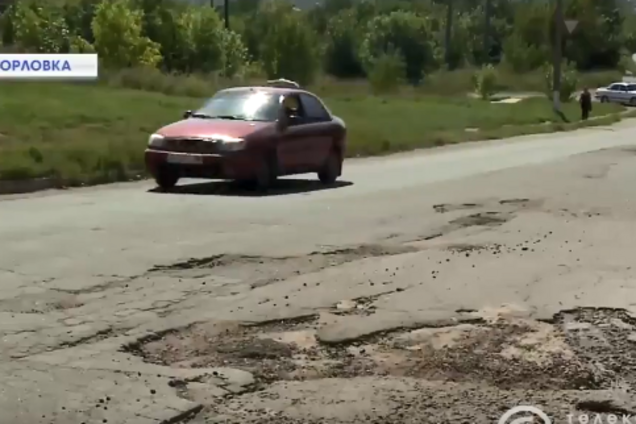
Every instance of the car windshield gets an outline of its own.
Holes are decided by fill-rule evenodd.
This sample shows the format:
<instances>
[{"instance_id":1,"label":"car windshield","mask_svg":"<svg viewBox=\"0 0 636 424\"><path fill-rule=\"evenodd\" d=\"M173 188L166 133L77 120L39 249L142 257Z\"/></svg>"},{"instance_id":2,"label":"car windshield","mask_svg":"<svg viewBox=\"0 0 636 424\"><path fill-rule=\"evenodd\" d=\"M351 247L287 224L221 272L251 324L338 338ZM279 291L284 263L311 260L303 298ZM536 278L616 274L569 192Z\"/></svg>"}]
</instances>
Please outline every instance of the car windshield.
<instances>
[{"instance_id":1,"label":"car windshield","mask_svg":"<svg viewBox=\"0 0 636 424\"><path fill-rule=\"evenodd\" d=\"M276 121L278 113L279 101L278 96L263 91L247 90L232 90L222 91L218 93L206 102L200 109L193 113L192 117L254 121Z\"/></svg>"}]
</instances>

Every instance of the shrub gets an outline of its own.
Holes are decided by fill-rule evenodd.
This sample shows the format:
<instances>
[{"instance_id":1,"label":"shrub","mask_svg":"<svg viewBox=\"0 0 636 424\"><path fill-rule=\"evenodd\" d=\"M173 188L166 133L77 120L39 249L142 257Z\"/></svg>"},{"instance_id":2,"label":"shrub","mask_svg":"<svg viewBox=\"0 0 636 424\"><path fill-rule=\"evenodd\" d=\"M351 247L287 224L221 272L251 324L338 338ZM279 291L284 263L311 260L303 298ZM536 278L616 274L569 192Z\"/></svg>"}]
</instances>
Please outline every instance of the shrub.
<instances>
[{"instance_id":1,"label":"shrub","mask_svg":"<svg viewBox=\"0 0 636 424\"><path fill-rule=\"evenodd\" d=\"M223 75L230 78L240 77L244 76L248 60L248 51L239 34L233 31L223 29L222 33L223 47L224 51L223 58Z\"/></svg>"},{"instance_id":2,"label":"shrub","mask_svg":"<svg viewBox=\"0 0 636 424\"><path fill-rule=\"evenodd\" d=\"M561 66L561 75L560 100L563 102L569 102L572 98L572 96L577 89L579 77L575 65L571 62L564 62ZM545 81L546 95L551 100L553 96L553 80L554 70L552 64L546 63L543 68L543 73Z\"/></svg>"},{"instance_id":3,"label":"shrub","mask_svg":"<svg viewBox=\"0 0 636 424\"><path fill-rule=\"evenodd\" d=\"M374 93L379 94L388 93L396 91L404 80L405 74L405 64L403 58L397 52L393 51L384 54L375 59L369 73L369 81Z\"/></svg>"},{"instance_id":4,"label":"shrub","mask_svg":"<svg viewBox=\"0 0 636 424\"><path fill-rule=\"evenodd\" d=\"M318 74L318 70L322 61L319 41L313 29L307 26L300 12L287 8L284 3L270 5L266 3L262 11L264 19L270 16L267 29L263 35L260 53L260 60L268 78L285 78L294 80L303 85L307 85L313 82ZM276 22L275 26L270 24Z\"/></svg>"},{"instance_id":5,"label":"shrub","mask_svg":"<svg viewBox=\"0 0 636 424\"><path fill-rule=\"evenodd\" d=\"M474 74L473 79L475 93L479 95L480 98L487 100L494 94L495 94L498 80L498 75L494 66L490 64L484 66Z\"/></svg>"},{"instance_id":6,"label":"shrub","mask_svg":"<svg viewBox=\"0 0 636 424\"><path fill-rule=\"evenodd\" d=\"M387 54L392 55L397 52L401 54L405 68L406 78L412 83L419 83L422 79L425 72L432 69L436 66L434 51L434 36L426 19L411 12L396 11L386 15L377 16L368 23L366 34L360 48L360 57L362 62L368 69L374 67L376 60Z\"/></svg>"},{"instance_id":7,"label":"shrub","mask_svg":"<svg viewBox=\"0 0 636 424\"><path fill-rule=\"evenodd\" d=\"M143 14L141 10L134 9L127 0L103 0L97 8L95 16L92 22L92 30L95 37L95 49L106 66L116 68L121 68L133 66L144 66L155 67L162 59L158 44L142 35L142 22Z\"/></svg>"},{"instance_id":8,"label":"shrub","mask_svg":"<svg viewBox=\"0 0 636 424\"><path fill-rule=\"evenodd\" d=\"M353 10L344 10L329 21L326 31L327 38L325 59L326 63L326 71L333 76L345 78L364 76L364 70L358 55L360 40L357 18Z\"/></svg>"},{"instance_id":9,"label":"shrub","mask_svg":"<svg viewBox=\"0 0 636 424\"><path fill-rule=\"evenodd\" d=\"M513 34L503 43L503 61L511 70L517 73L522 73L534 70L540 68L541 66L549 56L548 48L531 45L525 42L522 37L517 34Z\"/></svg>"}]
</instances>

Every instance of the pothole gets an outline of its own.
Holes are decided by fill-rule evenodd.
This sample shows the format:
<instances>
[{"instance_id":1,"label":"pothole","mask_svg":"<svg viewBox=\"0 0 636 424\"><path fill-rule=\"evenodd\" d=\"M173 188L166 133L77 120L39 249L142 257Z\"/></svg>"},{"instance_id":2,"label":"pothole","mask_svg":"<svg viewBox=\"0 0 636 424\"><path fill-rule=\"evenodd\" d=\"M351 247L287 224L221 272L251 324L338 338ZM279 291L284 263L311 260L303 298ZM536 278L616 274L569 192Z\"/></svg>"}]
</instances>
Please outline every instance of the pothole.
<instances>
[{"instance_id":1,"label":"pothole","mask_svg":"<svg viewBox=\"0 0 636 424\"><path fill-rule=\"evenodd\" d=\"M488 212L473 214L450 221L450 225L455 225L460 227L483 226L498 226L503 224L509 221L512 217L508 215L499 213L499 212L490 211Z\"/></svg>"},{"instance_id":2,"label":"pothole","mask_svg":"<svg viewBox=\"0 0 636 424\"><path fill-rule=\"evenodd\" d=\"M438 204L433 206L434 210L439 213L444 213L456 211L475 209L483 207L484 205L480 203L460 203L458 204Z\"/></svg>"},{"instance_id":3,"label":"pothole","mask_svg":"<svg viewBox=\"0 0 636 424\"><path fill-rule=\"evenodd\" d=\"M607 308L583 308L571 311L564 311L557 316L557 321L563 329L569 343L578 356L594 364L605 389L620 380L631 385L636 385L636 319L624 310Z\"/></svg>"},{"instance_id":4,"label":"pothole","mask_svg":"<svg viewBox=\"0 0 636 424\"><path fill-rule=\"evenodd\" d=\"M487 250L492 247L487 245L459 243L460 244L453 244L446 246L446 250L456 253L468 253L482 251Z\"/></svg>"},{"instance_id":5,"label":"pothole","mask_svg":"<svg viewBox=\"0 0 636 424\"><path fill-rule=\"evenodd\" d=\"M334 315L340 316L347 315L361 315L368 316L374 314L376 310L375 302L382 297L400 290L393 290L381 293L372 296L368 296L357 298L350 300L345 300L341 301L332 307L329 312Z\"/></svg>"},{"instance_id":6,"label":"pothole","mask_svg":"<svg viewBox=\"0 0 636 424\"><path fill-rule=\"evenodd\" d=\"M252 372L259 381L267 383L272 381L294 379L301 370L303 361L317 363L317 342L315 338L317 317L311 316L293 320L285 320L258 325L249 325L233 322L205 323L196 324L185 329L166 333L156 340L151 340L136 346L129 346L124 349L144 358L148 362L180 368L232 367Z\"/></svg>"},{"instance_id":7,"label":"pothole","mask_svg":"<svg viewBox=\"0 0 636 424\"><path fill-rule=\"evenodd\" d=\"M633 319L623 312L585 309L560 314L552 324L513 317L497 318L474 324L463 324L450 327L398 330L348 343L334 346L321 344L316 334L323 322L318 316L256 325L236 323L206 323L165 334L161 338L145 342L130 350L149 362L183 368L234 367L250 372L263 384L283 380L301 380L379 376L392 376L484 384L504 389L589 390L610 387L619 378L636 377L636 358L631 351L636 335L632 336ZM365 301L358 299L356 303L341 306L341 310L354 310Z\"/></svg>"}]
</instances>

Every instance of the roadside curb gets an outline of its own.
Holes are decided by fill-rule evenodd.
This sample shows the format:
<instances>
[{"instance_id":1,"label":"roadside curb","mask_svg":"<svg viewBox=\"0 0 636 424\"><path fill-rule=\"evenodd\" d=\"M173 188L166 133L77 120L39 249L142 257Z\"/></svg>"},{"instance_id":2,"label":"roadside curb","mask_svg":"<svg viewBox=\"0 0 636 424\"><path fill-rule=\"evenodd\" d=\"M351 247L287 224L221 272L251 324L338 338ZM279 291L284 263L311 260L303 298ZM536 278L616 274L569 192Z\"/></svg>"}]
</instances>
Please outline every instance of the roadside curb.
<instances>
[{"instance_id":1,"label":"roadside curb","mask_svg":"<svg viewBox=\"0 0 636 424\"><path fill-rule=\"evenodd\" d=\"M61 190L69 188L92 187L109 184L118 183L140 181L146 179L142 172L135 172L133 177L121 180L109 181L86 182L78 184L70 181L56 178L42 178L26 180L0 180L0 196L4 195L27 194L41 191L57 189Z\"/></svg>"},{"instance_id":2,"label":"roadside curb","mask_svg":"<svg viewBox=\"0 0 636 424\"><path fill-rule=\"evenodd\" d=\"M33 193L34 192L59 188L63 187L59 180L50 178L39 178L41 179L25 180L4 180L0 181L0 195L21 194Z\"/></svg>"}]
</instances>

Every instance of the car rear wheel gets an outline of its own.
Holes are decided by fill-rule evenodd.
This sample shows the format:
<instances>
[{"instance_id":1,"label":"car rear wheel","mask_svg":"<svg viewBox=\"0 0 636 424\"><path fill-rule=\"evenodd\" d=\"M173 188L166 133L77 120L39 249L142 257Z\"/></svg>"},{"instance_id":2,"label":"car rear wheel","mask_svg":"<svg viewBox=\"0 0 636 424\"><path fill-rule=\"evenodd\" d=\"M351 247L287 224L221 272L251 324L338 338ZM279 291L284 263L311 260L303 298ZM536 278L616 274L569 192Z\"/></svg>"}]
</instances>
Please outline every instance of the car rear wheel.
<instances>
[{"instance_id":1,"label":"car rear wheel","mask_svg":"<svg viewBox=\"0 0 636 424\"><path fill-rule=\"evenodd\" d=\"M332 150L329 155L322 169L318 173L319 180L324 184L333 184L341 174L342 161L339 154L336 151Z\"/></svg>"},{"instance_id":2,"label":"car rear wheel","mask_svg":"<svg viewBox=\"0 0 636 424\"><path fill-rule=\"evenodd\" d=\"M175 170L167 168L159 170L155 176L155 180L158 186L163 190L167 190L171 189L175 187L180 178L179 174Z\"/></svg>"}]
</instances>

